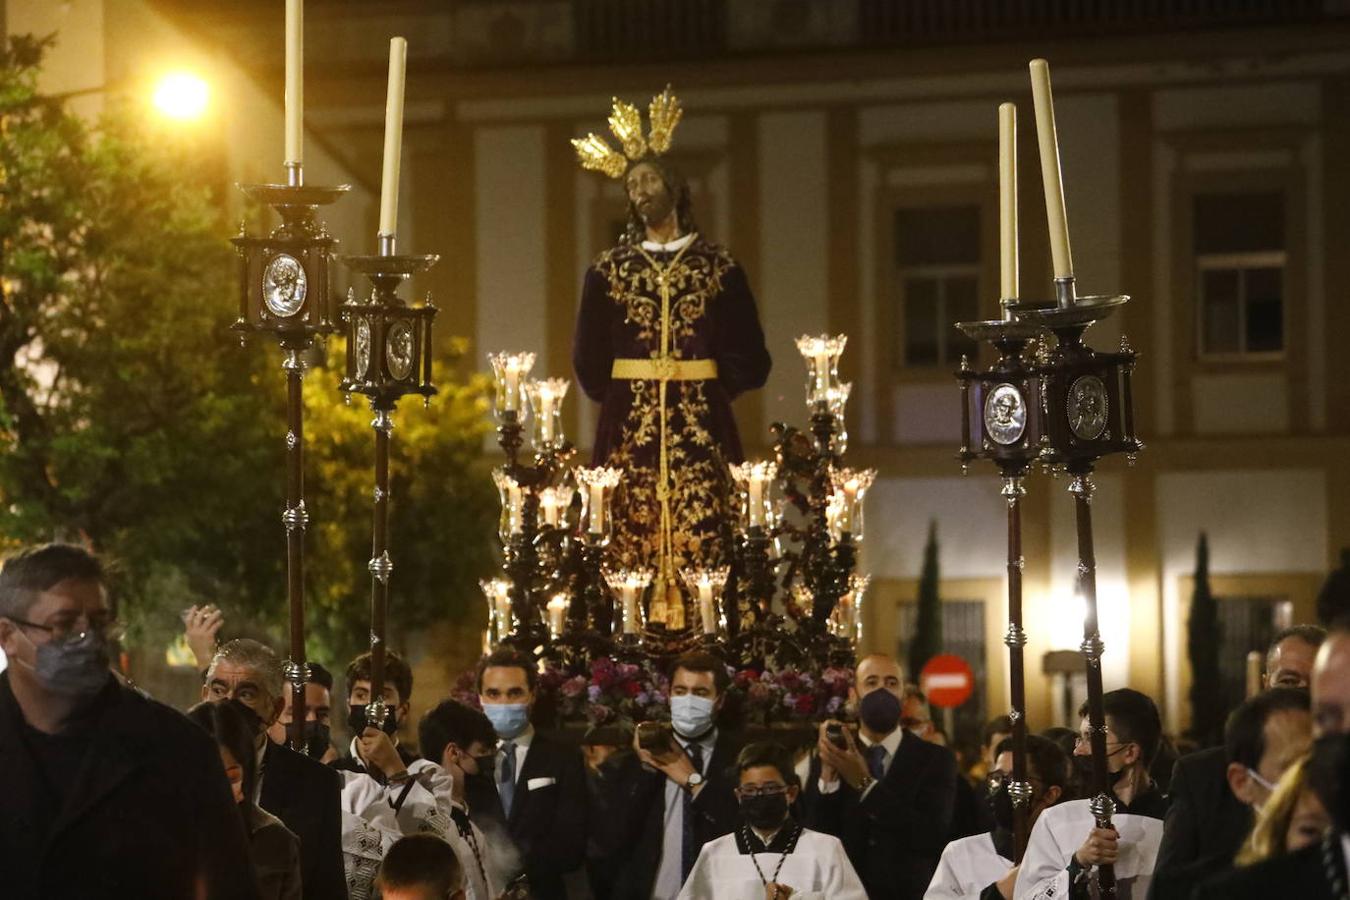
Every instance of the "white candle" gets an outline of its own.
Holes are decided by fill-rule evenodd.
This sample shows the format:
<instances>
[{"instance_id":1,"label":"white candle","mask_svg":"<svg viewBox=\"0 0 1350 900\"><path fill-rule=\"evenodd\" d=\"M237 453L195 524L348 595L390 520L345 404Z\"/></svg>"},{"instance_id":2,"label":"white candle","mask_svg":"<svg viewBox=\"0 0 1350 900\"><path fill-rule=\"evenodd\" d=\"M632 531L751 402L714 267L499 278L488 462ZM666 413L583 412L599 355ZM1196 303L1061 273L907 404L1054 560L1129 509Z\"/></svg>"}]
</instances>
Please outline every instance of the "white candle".
<instances>
[{"instance_id":1,"label":"white candle","mask_svg":"<svg viewBox=\"0 0 1350 900\"><path fill-rule=\"evenodd\" d=\"M545 524L549 526L557 526L560 520L561 496L556 488L547 488L540 493L540 504Z\"/></svg>"},{"instance_id":2,"label":"white candle","mask_svg":"<svg viewBox=\"0 0 1350 900\"><path fill-rule=\"evenodd\" d=\"M604 486L593 483L589 487L589 533L594 534L602 534L604 529Z\"/></svg>"},{"instance_id":3,"label":"white candle","mask_svg":"<svg viewBox=\"0 0 1350 900\"><path fill-rule=\"evenodd\" d=\"M1054 272L1054 278L1068 278L1074 276L1069 237L1048 63L1043 58L1030 61L1030 69L1042 173Z\"/></svg>"},{"instance_id":4,"label":"white candle","mask_svg":"<svg viewBox=\"0 0 1350 900\"><path fill-rule=\"evenodd\" d=\"M511 619L512 603L508 594L503 591L497 595L497 611L499 626L502 634L509 633L511 626Z\"/></svg>"},{"instance_id":5,"label":"white candle","mask_svg":"<svg viewBox=\"0 0 1350 900\"><path fill-rule=\"evenodd\" d=\"M638 619L637 588L630 586L624 586L621 591L624 610L623 617L623 630L625 634L636 634L638 630Z\"/></svg>"},{"instance_id":6,"label":"white candle","mask_svg":"<svg viewBox=\"0 0 1350 900\"><path fill-rule=\"evenodd\" d=\"M1019 295L1019 282L1017 186L1016 117L1016 106L1012 103L1002 103L999 107L1000 245L1001 278L1000 298L1004 300L1016 300ZM1004 318L1011 318L1011 311L1004 310Z\"/></svg>"},{"instance_id":7,"label":"white candle","mask_svg":"<svg viewBox=\"0 0 1350 900\"><path fill-rule=\"evenodd\" d=\"M505 386L504 409L509 412L517 409L519 393L519 372L514 362L507 362L504 375ZM381 233L385 233L383 224L381 224Z\"/></svg>"},{"instance_id":8,"label":"white candle","mask_svg":"<svg viewBox=\"0 0 1350 900\"><path fill-rule=\"evenodd\" d=\"M521 488L513 482L508 486L509 494L509 513L510 533L519 534L523 529L523 493Z\"/></svg>"},{"instance_id":9,"label":"white candle","mask_svg":"<svg viewBox=\"0 0 1350 900\"><path fill-rule=\"evenodd\" d=\"M762 483L757 474L752 472L748 481L749 511L749 526L754 527L763 525L763 510Z\"/></svg>"},{"instance_id":10,"label":"white candle","mask_svg":"<svg viewBox=\"0 0 1350 900\"><path fill-rule=\"evenodd\" d=\"M704 634L715 634L717 625L713 597L712 585L705 580L698 585L700 615Z\"/></svg>"},{"instance_id":11,"label":"white candle","mask_svg":"<svg viewBox=\"0 0 1350 900\"><path fill-rule=\"evenodd\" d=\"M566 596L561 594L555 594L547 605L550 632L555 636L562 634L564 617L568 604Z\"/></svg>"},{"instance_id":12,"label":"white candle","mask_svg":"<svg viewBox=\"0 0 1350 900\"><path fill-rule=\"evenodd\" d=\"M402 135L407 42L403 37L393 37L390 42L389 64L379 227L379 234L392 236L396 234L400 162ZM514 409L514 401L510 402L506 409Z\"/></svg>"},{"instance_id":13,"label":"white candle","mask_svg":"<svg viewBox=\"0 0 1350 900\"><path fill-rule=\"evenodd\" d=\"M554 435L553 415L554 397L546 390L540 390L540 410L538 414L540 418L540 436L543 443L549 443L553 441Z\"/></svg>"},{"instance_id":14,"label":"white candle","mask_svg":"<svg viewBox=\"0 0 1350 900\"><path fill-rule=\"evenodd\" d=\"M284 132L285 154L284 162L288 165L301 165L303 160L303 0L286 0L285 19L285 86L284 91L285 125Z\"/></svg>"},{"instance_id":15,"label":"white candle","mask_svg":"<svg viewBox=\"0 0 1350 900\"><path fill-rule=\"evenodd\" d=\"M817 386L818 391L823 392L828 389L829 381L829 372L830 366L828 353L825 348L824 342L820 342L820 348L814 358L815 362Z\"/></svg>"}]
</instances>

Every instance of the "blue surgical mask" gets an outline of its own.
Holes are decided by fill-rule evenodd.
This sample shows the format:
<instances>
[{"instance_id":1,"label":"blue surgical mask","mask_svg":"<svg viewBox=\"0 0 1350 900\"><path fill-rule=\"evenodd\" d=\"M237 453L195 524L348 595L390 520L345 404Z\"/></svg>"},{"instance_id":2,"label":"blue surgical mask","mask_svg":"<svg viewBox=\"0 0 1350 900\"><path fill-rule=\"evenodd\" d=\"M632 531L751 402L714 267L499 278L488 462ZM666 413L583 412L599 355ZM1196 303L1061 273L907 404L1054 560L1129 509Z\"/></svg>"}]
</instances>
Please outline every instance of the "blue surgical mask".
<instances>
[{"instance_id":1,"label":"blue surgical mask","mask_svg":"<svg viewBox=\"0 0 1350 900\"><path fill-rule=\"evenodd\" d=\"M672 696L670 700L672 725L678 734L687 739L695 739L704 735L713 727L714 701L710 699L691 694Z\"/></svg>"},{"instance_id":2,"label":"blue surgical mask","mask_svg":"<svg viewBox=\"0 0 1350 900\"><path fill-rule=\"evenodd\" d=\"M509 740L515 738L529 726L529 708L527 703L496 704L484 703L483 710L499 737Z\"/></svg>"}]
</instances>

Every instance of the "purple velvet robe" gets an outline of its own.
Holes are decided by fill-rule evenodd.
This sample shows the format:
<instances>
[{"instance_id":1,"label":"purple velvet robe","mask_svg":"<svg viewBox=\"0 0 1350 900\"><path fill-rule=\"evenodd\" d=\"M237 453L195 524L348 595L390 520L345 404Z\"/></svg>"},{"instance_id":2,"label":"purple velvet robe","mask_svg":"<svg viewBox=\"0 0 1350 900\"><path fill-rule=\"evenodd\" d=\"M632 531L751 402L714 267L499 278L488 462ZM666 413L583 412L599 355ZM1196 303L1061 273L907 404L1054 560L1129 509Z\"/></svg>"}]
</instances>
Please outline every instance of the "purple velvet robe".
<instances>
[{"instance_id":1,"label":"purple velvet robe","mask_svg":"<svg viewBox=\"0 0 1350 900\"><path fill-rule=\"evenodd\" d=\"M602 405L591 464L617 467L624 473L611 510L616 528L611 551L620 565L657 569L660 551L660 506L656 489L659 478L660 438L659 380L620 380L610 377L615 359L649 359L661 351L661 296L658 267L667 270L670 281L670 356L682 360L715 359L719 377L705 381L669 381L667 387L667 449L673 533L673 573L685 566L718 565L730 556L723 537L727 517L733 513L728 463L742 460L742 449L730 402L743 391L763 387L772 364L746 275L725 249L696 236L682 253L645 250L623 244L602 253L586 272L574 342L573 363L582 390Z\"/></svg>"}]
</instances>

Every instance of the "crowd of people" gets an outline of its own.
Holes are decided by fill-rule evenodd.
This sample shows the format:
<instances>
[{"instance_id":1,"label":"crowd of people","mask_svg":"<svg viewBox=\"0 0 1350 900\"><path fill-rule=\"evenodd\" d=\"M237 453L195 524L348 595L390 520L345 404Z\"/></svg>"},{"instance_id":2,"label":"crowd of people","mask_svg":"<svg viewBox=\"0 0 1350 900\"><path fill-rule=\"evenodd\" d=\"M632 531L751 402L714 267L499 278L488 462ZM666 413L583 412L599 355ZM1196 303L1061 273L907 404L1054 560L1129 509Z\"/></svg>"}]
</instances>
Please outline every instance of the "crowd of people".
<instances>
[{"instance_id":1,"label":"crowd of people","mask_svg":"<svg viewBox=\"0 0 1350 900\"><path fill-rule=\"evenodd\" d=\"M502 649L484 658L477 671L478 706L445 698L416 722L416 754L399 737L411 729L412 670L395 652L387 654L384 723L366 723L372 681L368 654L349 663L342 686L352 740L341 750L332 743L334 677L311 663L302 753L284 743L291 712L282 661L273 648L245 638L214 644L222 619L213 608L189 610L186 630L202 662L201 701L182 714L151 699L116 675L109 653L118 636L101 560L77 546L54 544L22 550L0 567L0 644L10 664L0 676L0 847L6 898L293 898L699 900L940 900L957 897L1024 900L1096 897L1101 866L1111 866L1121 898L1345 897L1350 844L1344 733L1350 732L1350 625L1298 626L1277 634L1267 656L1264 689L1231 711L1222 744L1164 762L1161 718L1151 698L1127 687L1105 694L1108 779L1115 807L1110 828L1098 827L1091 809L1089 727L1084 708L1079 730L1056 729L1027 737L1030 837L1021 865L1014 864L1011 723L1005 716L987 726L975 784L958 764L896 660L881 654L859 659L849 706L857 725L823 721L812 747L745 740L727 710L730 676L720 658L697 651L676 658L670 671L669 722L643 724L622 747L594 737L583 748L534 727L538 672L530 657Z\"/></svg>"}]
</instances>

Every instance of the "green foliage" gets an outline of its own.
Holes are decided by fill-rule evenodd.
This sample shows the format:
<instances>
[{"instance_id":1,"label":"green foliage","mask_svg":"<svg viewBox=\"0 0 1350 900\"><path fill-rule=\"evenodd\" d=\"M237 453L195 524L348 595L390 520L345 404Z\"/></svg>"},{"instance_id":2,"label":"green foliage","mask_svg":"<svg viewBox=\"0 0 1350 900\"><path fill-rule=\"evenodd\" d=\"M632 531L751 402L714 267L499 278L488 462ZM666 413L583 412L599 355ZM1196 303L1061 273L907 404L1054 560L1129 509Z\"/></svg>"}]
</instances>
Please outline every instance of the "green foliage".
<instances>
[{"instance_id":1,"label":"green foliage","mask_svg":"<svg viewBox=\"0 0 1350 900\"><path fill-rule=\"evenodd\" d=\"M121 562L116 594L132 629L132 647L158 655L181 625L176 612L192 603L214 602L226 609L228 633L284 637L284 384L278 351L260 341L242 351L227 331L237 285L222 200L198 183L190 146L144 137L134 116L114 114L92 127L36 91L37 73L46 42L15 36L0 51L0 287L0 537L7 544L59 538L86 542ZM395 622L408 627L449 611L485 565L491 539L490 484L474 467L483 427L482 386L476 381L445 387L430 413L411 412L395 446ZM365 562L369 556L371 451L355 424L358 412L344 412L333 374L317 371L306 386L313 525L308 539L314 657L334 662L366 633Z\"/></svg>"},{"instance_id":2,"label":"green foliage","mask_svg":"<svg viewBox=\"0 0 1350 900\"><path fill-rule=\"evenodd\" d=\"M909 679L916 682L920 672L929 659L943 652L943 636L936 522L931 522L924 553L924 560L918 589L916 626L909 650Z\"/></svg>"},{"instance_id":3,"label":"green foliage","mask_svg":"<svg viewBox=\"0 0 1350 900\"><path fill-rule=\"evenodd\" d=\"M1192 711L1191 736L1206 746L1216 745L1222 740L1226 708L1222 700L1219 652L1222 626L1219 620L1217 602L1210 589L1207 536L1202 532L1198 540L1192 601L1187 626L1187 647L1192 669L1192 682L1189 695Z\"/></svg>"}]
</instances>

